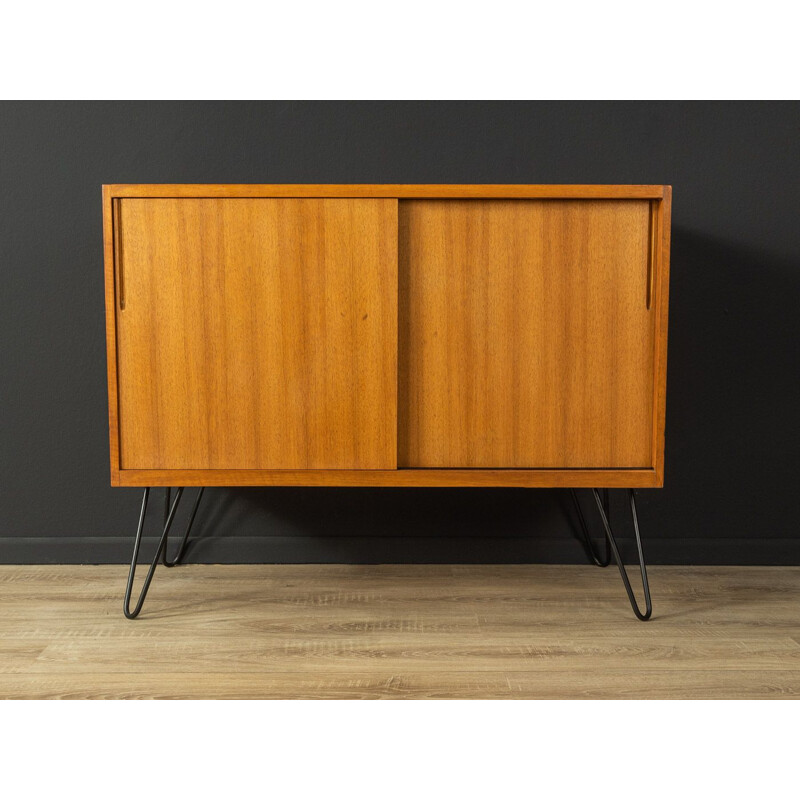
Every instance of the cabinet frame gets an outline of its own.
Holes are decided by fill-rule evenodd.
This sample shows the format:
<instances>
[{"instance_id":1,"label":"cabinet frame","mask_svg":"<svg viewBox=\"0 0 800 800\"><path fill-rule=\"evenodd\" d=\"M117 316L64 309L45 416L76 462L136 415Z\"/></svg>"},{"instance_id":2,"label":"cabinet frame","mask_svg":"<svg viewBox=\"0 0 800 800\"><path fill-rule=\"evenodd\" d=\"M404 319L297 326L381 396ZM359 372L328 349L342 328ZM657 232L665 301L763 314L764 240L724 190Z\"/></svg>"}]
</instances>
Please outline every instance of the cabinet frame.
<instances>
[{"instance_id":1,"label":"cabinet frame","mask_svg":"<svg viewBox=\"0 0 800 800\"><path fill-rule=\"evenodd\" d=\"M111 184L103 186L103 212L111 486L133 487L160 486L384 486L412 487L457 486L653 488L663 486L666 401L666 375L671 204L671 187L662 185L511 185L305 184ZM650 302L655 312L652 468L644 469L431 469L403 468L392 470L246 470L230 469L186 470L120 469L117 351L117 266L115 262L115 200L121 198L168 198L348 198L513 199L630 199L650 200Z\"/></svg>"}]
</instances>

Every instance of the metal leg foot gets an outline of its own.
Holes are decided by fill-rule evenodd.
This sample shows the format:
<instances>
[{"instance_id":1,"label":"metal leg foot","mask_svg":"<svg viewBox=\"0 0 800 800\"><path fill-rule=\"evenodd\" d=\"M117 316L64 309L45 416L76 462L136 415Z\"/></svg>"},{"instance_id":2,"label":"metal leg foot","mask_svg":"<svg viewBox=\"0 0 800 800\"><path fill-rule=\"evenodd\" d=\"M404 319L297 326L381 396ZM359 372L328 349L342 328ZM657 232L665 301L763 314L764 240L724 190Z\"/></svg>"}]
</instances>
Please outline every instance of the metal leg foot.
<instances>
[{"instance_id":1,"label":"metal leg foot","mask_svg":"<svg viewBox=\"0 0 800 800\"><path fill-rule=\"evenodd\" d=\"M189 534L203 493L202 488L197 497L189 519L187 527L175 558L171 560L167 559L166 550L169 531L172 525L176 511L183 494L183 488L178 488L175 494L174 500L170 503L171 492L168 488L165 493L164 522L161 536L156 552L146 576L138 599L134 608L131 610L131 598L149 497L150 489L146 488L144 492L131 563L124 600L123 610L126 618L133 619L139 615L152 580L156 568L160 560L166 567L171 567L179 563L184 554Z\"/></svg>"}]
</instances>

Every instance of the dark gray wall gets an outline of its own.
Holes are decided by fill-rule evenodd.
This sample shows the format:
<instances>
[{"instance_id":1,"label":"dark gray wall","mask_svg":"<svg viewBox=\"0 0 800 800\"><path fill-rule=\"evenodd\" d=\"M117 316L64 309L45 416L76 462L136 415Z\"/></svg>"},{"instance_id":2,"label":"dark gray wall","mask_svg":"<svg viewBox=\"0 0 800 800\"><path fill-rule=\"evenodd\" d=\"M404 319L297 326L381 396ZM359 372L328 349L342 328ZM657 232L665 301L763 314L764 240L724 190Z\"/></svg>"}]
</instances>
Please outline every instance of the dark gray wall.
<instances>
[{"instance_id":1,"label":"dark gray wall","mask_svg":"<svg viewBox=\"0 0 800 800\"><path fill-rule=\"evenodd\" d=\"M800 563L797 499L800 451L800 223L800 103L118 103L0 103L0 410L0 562L123 561L128 558L140 497L139 491L109 488L100 186L105 182L346 182L671 183L674 194L667 428L666 489L639 492L641 519L649 561L681 563ZM583 561L566 492L523 490L288 489L210 490L190 559L216 561Z\"/></svg>"}]
</instances>

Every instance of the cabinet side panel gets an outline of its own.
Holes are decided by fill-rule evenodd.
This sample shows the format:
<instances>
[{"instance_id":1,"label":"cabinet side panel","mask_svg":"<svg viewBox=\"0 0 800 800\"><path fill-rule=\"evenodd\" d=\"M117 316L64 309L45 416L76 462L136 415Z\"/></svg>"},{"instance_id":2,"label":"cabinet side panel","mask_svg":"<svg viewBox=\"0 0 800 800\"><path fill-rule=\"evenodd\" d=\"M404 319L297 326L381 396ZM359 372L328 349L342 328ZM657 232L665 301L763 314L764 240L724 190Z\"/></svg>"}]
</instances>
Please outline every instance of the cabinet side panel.
<instances>
[{"instance_id":1,"label":"cabinet side panel","mask_svg":"<svg viewBox=\"0 0 800 800\"><path fill-rule=\"evenodd\" d=\"M609 468L653 469L654 307L648 308L649 202L639 200L405 200L399 204L400 324L399 463L401 467L598 469Z\"/></svg>"},{"instance_id":2,"label":"cabinet side panel","mask_svg":"<svg viewBox=\"0 0 800 800\"><path fill-rule=\"evenodd\" d=\"M118 313L121 457L124 469L387 469L396 467L396 200L322 199L126 199L121 200L126 307Z\"/></svg>"},{"instance_id":3,"label":"cabinet side panel","mask_svg":"<svg viewBox=\"0 0 800 800\"><path fill-rule=\"evenodd\" d=\"M654 435L654 463L659 486L663 486L665 463L666 386L667 382L667 352L670 263L671 219L672 186L664 186L664 199L658 203L659 219L658 240L656 250L656 315L654 413L655 418Z\"/></svg>"},{"instance_id":4,"label":"cabinet side panel","mask_svg":"<svg viewBox=\"0 0 800 800\"><path fill-rule=\"evenodd\" d=\"M119 447L118 409L116 310L116 296L115 263L116 256L113 205L114 201L108 188L103 186L103 219L105 310L106 343L107 347L107 376L109 428L110 476L112 486L119 485L120 456Z\"/></svg>"}]
</instances>

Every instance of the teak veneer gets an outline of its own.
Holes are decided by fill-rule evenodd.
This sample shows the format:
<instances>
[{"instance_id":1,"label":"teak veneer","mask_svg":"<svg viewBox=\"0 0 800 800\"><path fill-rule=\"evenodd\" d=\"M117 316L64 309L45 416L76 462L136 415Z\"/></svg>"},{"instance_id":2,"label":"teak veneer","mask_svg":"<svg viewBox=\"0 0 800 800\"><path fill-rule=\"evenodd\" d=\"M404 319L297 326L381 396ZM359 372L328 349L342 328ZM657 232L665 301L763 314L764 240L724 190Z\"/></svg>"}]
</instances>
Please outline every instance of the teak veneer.
<instances>
[{"instance_id":1,"label":"teak veneer","mask_svg":"<svg viewBox=\"0 0 800 800\"><path fill-rule=\"evenodd\" d=\"M657 487L663 485L670 207L670 186L380 185L108 185L103 188L105 246L111 482L115 486L244 485Z\"/></svg>"}]
</instances>

